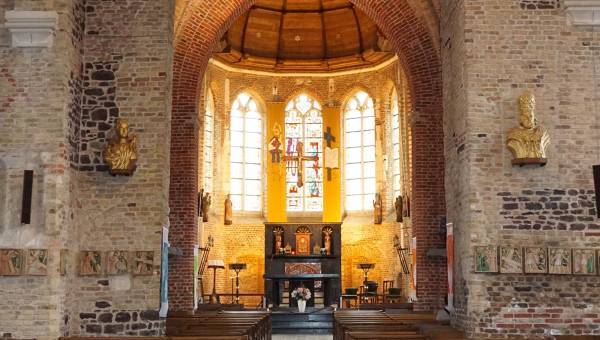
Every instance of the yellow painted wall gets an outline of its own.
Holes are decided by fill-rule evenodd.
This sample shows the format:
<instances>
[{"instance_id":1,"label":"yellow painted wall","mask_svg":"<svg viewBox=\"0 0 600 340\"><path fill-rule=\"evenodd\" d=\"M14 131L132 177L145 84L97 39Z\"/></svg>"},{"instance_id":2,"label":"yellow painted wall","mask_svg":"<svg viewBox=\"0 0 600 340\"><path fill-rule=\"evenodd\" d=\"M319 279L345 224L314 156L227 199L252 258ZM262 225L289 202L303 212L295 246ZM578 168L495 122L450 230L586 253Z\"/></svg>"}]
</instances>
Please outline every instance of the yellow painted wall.
<instances>
[{"instance_id":1,"label":"yellow painted wall","mask_svg":"<svg viewBox=\"0 0 600 340\"><path fill-rule=\"evenodd\" d=\"M284 111L285 107L285 103L272 103L267 103L267 127L265 145L268 145L270 141L274 136L273 128L277 122L281 130L280 132L281 154L280 153L281 161L278 163L272 163L271 153L267 151L267 217L268 222L287 222L286 205L286 183L285 162L283 161L285 136Z\"/></svg>"},{"instance_id":2,"label":"yellow painted wall","mask_svg":"<svg viewBox=\"0 0 600 340\"><path fill-rule=\"evenodd\" d=\"M327 178L327 169L323 168L323 192L324 198L323 221L326 222L341 222L341 180L340 169L331 169L331 182ZM328 127L331 128L331 134L335 137L335 141L332 141L331 148L338 148L339 163L341 166L341 157L340 142L341 138L340 133L340 107L328 107L323 109L323 131L326 132ZM323 150L325 151L327 144L325 139L323 139Z\"/></svg>"}]
</instances>

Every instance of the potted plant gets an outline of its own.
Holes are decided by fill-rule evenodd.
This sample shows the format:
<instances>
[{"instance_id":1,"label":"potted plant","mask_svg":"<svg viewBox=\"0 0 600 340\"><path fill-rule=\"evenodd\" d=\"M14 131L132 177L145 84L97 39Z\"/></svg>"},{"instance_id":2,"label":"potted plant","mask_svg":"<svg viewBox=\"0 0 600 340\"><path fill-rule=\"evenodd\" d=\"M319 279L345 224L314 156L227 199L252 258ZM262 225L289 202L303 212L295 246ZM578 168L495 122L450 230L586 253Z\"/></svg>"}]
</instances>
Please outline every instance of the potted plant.
<instances>
[{"instance_id":1,"label":"potted plant","mask_svg":"<svg viewBox=\"0 0 600 340\"><path fill-rule=\"evenodd\" d=\"M307 299L308 301L311 297L311 293L309 289L304 287L299 287L292 291L292 298L297 300L298 308L300 313L304 313L305 311L306 305Z\"/></svg>"}]
</instances>

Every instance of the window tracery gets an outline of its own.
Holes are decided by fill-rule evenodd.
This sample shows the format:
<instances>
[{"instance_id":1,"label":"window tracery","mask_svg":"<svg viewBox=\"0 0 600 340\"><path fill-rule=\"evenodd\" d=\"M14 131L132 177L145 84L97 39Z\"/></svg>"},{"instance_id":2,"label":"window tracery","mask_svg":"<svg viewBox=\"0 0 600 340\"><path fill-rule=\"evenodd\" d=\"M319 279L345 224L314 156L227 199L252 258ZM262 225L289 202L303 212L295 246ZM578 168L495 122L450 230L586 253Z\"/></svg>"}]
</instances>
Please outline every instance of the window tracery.
<instances>
[{"instance_id":1,"label":"window tracery","mask_svg":"<svg viewBox=\"0 0 600 340\"><path fill-rule=\"evenodd\" d=\"M249 93L240 93L234 102L231 109L230 168L230 198L232 202L233 209L237 211L261 211L262 207L262 139L262 116L258 103Z\"/></svg>"}]
</instances>

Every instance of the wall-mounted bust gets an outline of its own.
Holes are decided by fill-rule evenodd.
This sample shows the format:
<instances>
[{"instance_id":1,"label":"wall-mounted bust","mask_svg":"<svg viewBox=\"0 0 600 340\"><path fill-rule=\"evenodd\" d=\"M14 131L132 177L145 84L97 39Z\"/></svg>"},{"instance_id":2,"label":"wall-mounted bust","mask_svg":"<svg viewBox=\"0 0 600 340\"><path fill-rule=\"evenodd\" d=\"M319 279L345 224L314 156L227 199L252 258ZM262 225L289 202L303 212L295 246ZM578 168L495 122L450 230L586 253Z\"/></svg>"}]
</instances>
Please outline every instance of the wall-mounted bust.
<instances>
[{"instance_id":1,"label":"wall-mounted bust","mask_svg":"<svg viewBox=\"0 0 600 340\"><path fill-rule=\"evenodd\" d=\"M509 131L507 142L507 146L513 155L514 159L512 164L539 164L544 165L546 162L546 152L550 139L547 129L540 125L535 117L535 96L526 90L519 98L519 107L520 111L519 120L519 126L515 127Z\"/></svg>"},{"instance_id":2,"label":"wall-mounted bust","mask_svg":"<svg viewBox=\"0 0 600 340\"><path fill-rule=\"evenodd\" d=\"M116 135L106 146L103 153L103 157L109 168L110 175L131 175L136 170L137 154L137 139L135 135L129 135L129 125L127 119L116 119L115 132L116 130Z\"/></svg>"}]
</instances>

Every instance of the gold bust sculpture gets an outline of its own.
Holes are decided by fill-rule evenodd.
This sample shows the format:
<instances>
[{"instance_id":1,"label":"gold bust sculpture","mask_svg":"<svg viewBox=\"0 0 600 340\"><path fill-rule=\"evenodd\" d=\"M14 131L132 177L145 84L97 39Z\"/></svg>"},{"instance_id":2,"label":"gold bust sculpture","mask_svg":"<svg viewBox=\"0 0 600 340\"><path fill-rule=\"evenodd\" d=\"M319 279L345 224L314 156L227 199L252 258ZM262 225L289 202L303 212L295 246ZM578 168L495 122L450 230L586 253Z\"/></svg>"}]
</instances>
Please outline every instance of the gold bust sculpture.
<instances>
[{"instance_id":1,"label":"gold bust sculpture","mask_svg":"<svg viewBox=\"0 0 600 340\"><path fill-rule=\"evenodd\" d=\"M116 120L115 130L117 135L111 140L109 142L105 148L103 154L104 159L109 167L109 172L113 175L130 175L136 170L137 152L137 138L133 135L129 136L129 125L127 120L121 118Z\"/></svg>"},{"instance_id":2,"label":"gold bust sculpture","mask_svg":"<svg viewBox=\"0 0 600 340\"><path fill-rule=\"evenodd\" d=\"M519 97L519 107L520 111L519 120L520 125L510 130L508 135L507 142L508 149L512 152L514 159L512 164L546 164L546 152L550 139L547 129L540 125L535 117L535 96L531 93L527 91Z\"/></svg>"}]
</instances>

